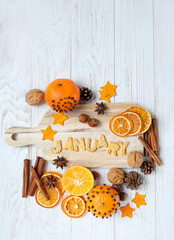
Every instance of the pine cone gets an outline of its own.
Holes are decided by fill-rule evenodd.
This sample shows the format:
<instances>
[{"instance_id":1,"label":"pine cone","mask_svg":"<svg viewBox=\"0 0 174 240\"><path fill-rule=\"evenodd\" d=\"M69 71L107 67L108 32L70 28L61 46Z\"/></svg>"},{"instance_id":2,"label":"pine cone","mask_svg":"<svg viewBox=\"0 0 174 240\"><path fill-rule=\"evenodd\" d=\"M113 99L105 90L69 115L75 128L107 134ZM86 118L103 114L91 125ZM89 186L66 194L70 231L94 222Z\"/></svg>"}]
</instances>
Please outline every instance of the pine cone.
<instances>
[{"instance_id":1,"label":"pine cone","mask_svg":"<svg viewBox=\"0 0 174 240\"><path fill-rule=\"evenodd\" d=\"M151 174L151 173L154 169L154 168L153 164L149 161L144 161L141 166L140 169L141 167L141 173L142 171L145 175L150 174Z\"/></svg>"},{"instance_id":2,"label":"pine cone","mask_svg":"<svg viewBox=\"0 0 174 240\"><path fill-rule=\"evenodd\" d=\"M125 185L127 188L132 190L136 189L137 190L139 186L143 183L141 177L138 173L134 171L130 171L127 175L125 179Z\"/></svg>"},{"instance_id":3,"label":"pine cone","mask_svg":"<svg viewBox=\"0 0 174 240\"><path fill-rule=\"evenodd\" d=\"M80 99L84 101L87 101L91 99L93 95L91 90L85 87L84 87L80 89Z\"/></svg>"}]
</instances>

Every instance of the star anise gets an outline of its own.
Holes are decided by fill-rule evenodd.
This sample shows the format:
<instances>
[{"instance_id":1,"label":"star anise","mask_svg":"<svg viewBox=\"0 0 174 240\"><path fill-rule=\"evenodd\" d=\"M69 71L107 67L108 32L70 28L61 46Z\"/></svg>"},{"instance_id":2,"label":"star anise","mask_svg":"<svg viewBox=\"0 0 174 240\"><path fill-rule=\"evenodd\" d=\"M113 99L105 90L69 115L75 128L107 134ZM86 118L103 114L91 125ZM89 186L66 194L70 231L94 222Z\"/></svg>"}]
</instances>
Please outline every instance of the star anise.
<instances>
[{"instance_id":1,"label":"star anise","mask_svg":"<svg viewBox=\"0 0 174 240\"><path fill-rule=\"evenodd\" d=\"M98 112L98 115L103 114L104 116L104 112L106 109L106 107L104 103L102 102L100 103L96 103L97 106L96 107L95 112Z\"/></svg>"},{"instance_id":2,"label":"star anise","mask_svg":"<svg viewBox=\"0 0 174 240\"><path fill-rule=\"evenodd\" d=\"M52 186L53 187L55 188L56 182L56 177L53 177L53 175L49 175L51 176L46 176L47 180L45 181L43 181L44 186L49 188L49 190Z\"/></svg>"},{"instance_id":3,"label":"star anise","mask_svg":"<svg viewBox=\"0 0 174 240\"><path fill-rule=\"evenodd\" d=\"M56 160L55 158L53 161L54 162L53 165L56 165L56 168L61 167L62 170L64 166L65 168L66 166L67 160L63 157L59 157L58 155Z\"/></svg>"}]
</instances>

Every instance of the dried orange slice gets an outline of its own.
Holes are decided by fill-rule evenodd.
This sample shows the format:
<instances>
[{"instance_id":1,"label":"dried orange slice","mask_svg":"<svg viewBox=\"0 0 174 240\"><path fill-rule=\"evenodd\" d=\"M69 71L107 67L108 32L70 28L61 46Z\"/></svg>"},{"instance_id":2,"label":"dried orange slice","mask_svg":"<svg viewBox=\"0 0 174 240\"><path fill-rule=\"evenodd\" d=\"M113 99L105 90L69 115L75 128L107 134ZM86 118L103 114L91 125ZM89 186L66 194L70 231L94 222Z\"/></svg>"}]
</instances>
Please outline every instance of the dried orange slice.
<instances>
[{"instance_id":1,"label":"dried orange slice","mask_svg":"<svg viewBox=\"0 0 174 240\"><path fill-rule=\"evenodd\" d=\"M50 199L47 201L42 194L39 189L37 190L35 195L35 199L38 205L39 204L41 206L45 208L52 208L56 206L59 202L61 197L61 193L59 189L56 187L52 187L49 189L48 187L44 187L45 192L49 195Z\"/></svg>"},{"instance_id":2,"label":"dried orange slice","mask_svg":"<svg viewBox=\"0 0 174 240\"><path fill-rule=\"evenodd\" d=\"M56 172L52 171L47 171L45 172L44 172L41 178L41 180L43 184L47 181L47 177L50 177L51 175L55 178L56 186L61 192L62 195L64 192L64 190L62 180L62 175Z\"/></svg>"},{"instance_id":3,"label":"dried orange slice","mask_svg":"<svg viewBox=\"0 0 174 240\"><path fill-rule=\"evenodd\" d=\"M125 112L122 114L132 121L133 125L133 127L131 133L129 133L129 136L135 136L139 134L141 130L142 126L142 122L141 118L138 114L133 112L128 111L126 112Z\"/></svg>"},{"instance_id":4,"label":"dried orange slice","mask_svg":"<svg viewBox=\"0 0 174 240\"><path fill-rule=\"evenodd\" d=\"M136 113L141 117L142 121L142 128L140 132L141 133L142 133L146 132L149 128L151 124L151 116L149 112L145 109L136 105L135 105L131 107L126 110L126 112L129 111L129 112L131 111Z\"/></svg>"},{"instance_id":5,"label":"dried orange slice","mask_svg":"<svg viewBox=\"0 0 174 240\"><path fill-rule=\"evenodd\" d=\"M86 210L86 205L84 197L70 195L68 196L62 201L61 208L64 213L69 217L74 218L79 218L83 216L85 214Z\"/></svg>"},{"instance_id":6,"label":"dried orange slice","mask_svg":"<svg viewBox=\"0 0 174 240\"><path fill-rule=\"evenodd\" d=\"M131 131L132 131L133 125L132 121L126 117L121 115L117 115L115 116L110 120L109 127L112 132L116 135L120 137L124 137L128 136Z\"/></svg>"},{"instance_id":7,"label":"dried orange slice","mask_svg":"<svg viewBox=\"0 0 174 240\"><path fill-rule=\"evenodd\" d=\"M93 186L94 182L94 178L93 175L90 170L82 166L72 166L65 171L62 178L64 190L68 193L76 196L80 196L85 194L89 192Z\"/></svg>"}]
</instances>

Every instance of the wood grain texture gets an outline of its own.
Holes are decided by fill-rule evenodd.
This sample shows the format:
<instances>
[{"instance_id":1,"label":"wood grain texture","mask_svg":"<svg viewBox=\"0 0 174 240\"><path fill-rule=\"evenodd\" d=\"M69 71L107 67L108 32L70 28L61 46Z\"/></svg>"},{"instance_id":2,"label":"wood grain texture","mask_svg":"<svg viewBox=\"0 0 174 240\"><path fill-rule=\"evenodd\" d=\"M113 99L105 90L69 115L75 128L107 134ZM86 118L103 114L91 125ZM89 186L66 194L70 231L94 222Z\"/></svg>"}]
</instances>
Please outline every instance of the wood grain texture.
<instances>
[{"instance_id":1,"label":"wood grain texture","mask_svg":"<svg viewBox=\"0 0 174 240\"><path fill-rule=\"evenodd\" d=\"M173 113L174 69L172 65L174 61L174 32L173 27L174 17L173 13L174 5L174 0L50 0L31 0L27 1L19 0L0 0L0 105L0 123L1 135L0 142L1 164L0 172L1 176L0 186L1 192L0 200L1 204L0 213L0 239L10 240L17 239L52 239L81 240L96 239L123 240L127 239L156 240L169 240L174 239L174 233L173 229L174 215L173 201L174 197L173 178L173 124L174 120ZM97 90L108 81L119 86L116 90L117 95L111 99L111 102L135 102L147 108L158 121L158 129L160 153L160 157L164 164L160 168L156 168L156 172L143 178L144 183L137 192L146 194L147 206L142 206L134 212L132 219L121 218L120 210L114 217L107 220L96 219L90 214L86 214L82 219L70 219L63 214L59 206L48 211L36 205L32 197L21 199L22 175L22 163L24 158L32 158L33 164L37 154L42 154L35 147L11 148L4 142L3 137L6 128L13 126L35 127L49 108L45 105L31 107L26 104L24 100L25 93L33 88L38 88L44 91L46 87L52 80L63 77L70 78L80 86L90 87L95 93L94 103L99 97ZM100 179L96 183L108 183L106 176L108 169L100 169ZM134 197L135 192L124 189L129 194L123 206ZM46 170L55 170L54 166L47 164ZM62 174L63 170L57 170ZM132 202L131 207L135 207Z\"/></svg>"},{"instance_id":2,"label":"wood grain texture","mask_svg":"<svg viewBox=\"0 0 174 240\"><path fill-rule=\"evenodd\" d=\"M53 124L53 118L52 114L56 112L48 110L44 115L41 121L37 127L33 128L12 127L6 130L4 137L6 143L13 147L17 147L31 145L36 145L43 153L46 160L51 161L59 155L64 156L68 161L67 166L77 165L81 165L87 167L103 168L116 167L125 168L129 168L129 165L127 163L127 157L128 153L135 150L143 153L143 147L138 140L138 136L132 137L128 137L122 138L118 137L111 132L109 128L109 122L112 117L116 115L121 113L133 105L133 103L111 103L106 105L106 110L104 116L97 116L97 112L94 112L96 105L94 104L79 104L74 111L66 114L70 118L64 122L64 127L59 124ZM114 143L123 142L121 143L128 142L128 146L126 147L126 151L124 155L121 154L121 146L117 153L117 156L113 156L112 152L111 150L111 154L107 154L107 148L102 147L97 149L95 152L83 151L79 148L79 151L77 152L69 150L63 150L63 146L68 137L79 140L83 137L86 145L89 137L91 140L90 148L93 146L94 140L98 140L100 135L104 135L107 142L116 142ZM86 114L91 117L96 117L99 119L99 123L97 127L91 128L86 122L86 124L79 122L79 116L82 114ZM42 140L42 136L41 129L45 129L50 125L52 130L56 131L53 141L47 140ZM50 151L51 147L56 147L56 140L61 140L62 150L59 154L53 153Z\"/></svg>"}]
</instances>

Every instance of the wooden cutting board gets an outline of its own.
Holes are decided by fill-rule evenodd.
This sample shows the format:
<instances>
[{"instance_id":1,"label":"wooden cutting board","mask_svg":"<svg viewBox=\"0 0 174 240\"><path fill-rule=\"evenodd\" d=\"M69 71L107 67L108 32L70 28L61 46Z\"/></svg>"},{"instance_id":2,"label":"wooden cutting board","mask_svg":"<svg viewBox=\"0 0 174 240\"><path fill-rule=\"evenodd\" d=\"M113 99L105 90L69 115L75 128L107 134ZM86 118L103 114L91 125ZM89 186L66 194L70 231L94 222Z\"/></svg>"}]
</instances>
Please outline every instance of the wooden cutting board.
<instances>
[{"instance_id":1,"label":"wooden cutting board","mask_svg":"<svg viewBox=\"0 0 174 240\"><path fill-rule=\"evenodd\" d=\"M130 103L109 103L111 104L106 104L107 110L105 111L105 115L99 115L99 117L95 111L95 104L78 104L74 111L66 114L70 118L64 122L64 127L59 124L53 124L53 118L52 116L53 112L51 109L47 111L38 126L34 128L12 127L6 130L4 137L6 142L11 146L15 147L31 145L36 145L43 153L45 157L48 161L55 159L57 155L50 152L50 148L55 146L55 140L62 140L62 145L63 145L67 137L70 137L78 139L82 138L91 138L92 142L90 143L93 144L93 140L98 139L99 135L104 134L108 143L109 141L116 142L120 141L123 142L130 142L127 148L126 155L119 155L119 150L117 157L107 154L107 148L98 148L96 152L91 152L79 150L79 152L75 152L68 150L64 150L58 154L59 156L63 156L69 161L68 165L80 165L88 167L108 168L113 167L128 168L127 159L127 154L132 151L136 150L137 151L143 152L143 148L141 144L138 139L138 136L121 138L113 134L109 129L109 120L115 115L120 113L128 108L134 104ZM87 123L80 123L78 119L81 113L89 115L88 116L97 118L101 122L98 126L94 128L89 127ZM58 132L54 136L54 141L46 140L42 140L42 136L41 129L45 129L50 125L53 130Z\"/></svg>"}]
</instances>

